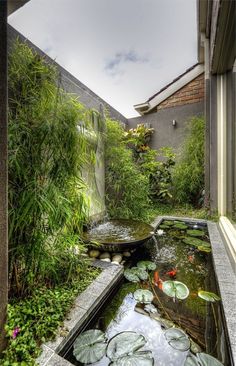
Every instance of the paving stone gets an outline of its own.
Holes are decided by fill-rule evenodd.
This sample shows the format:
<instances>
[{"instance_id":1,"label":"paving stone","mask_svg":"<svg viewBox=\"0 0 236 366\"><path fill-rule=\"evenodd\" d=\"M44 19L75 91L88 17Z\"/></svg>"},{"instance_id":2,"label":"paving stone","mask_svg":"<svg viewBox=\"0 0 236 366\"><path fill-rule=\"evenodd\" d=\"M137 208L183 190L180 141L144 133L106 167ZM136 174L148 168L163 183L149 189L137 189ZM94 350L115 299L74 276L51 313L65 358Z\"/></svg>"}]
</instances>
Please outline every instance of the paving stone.
<instances>
[{"instance_id":1,"label":"paving stone","mask_svg":"<svg viewBox=\"0 0 236 366\"><path fill-rule=\"evenodd\" d=\"M51 359L47 362L45 366L72 366L72 364L60 356L56 354L53 355Z\"/></svg>"},{"instance_id":2,"label":"paving stone","mask_svg":"<svg viewBox=\"0 0 236 366\"><path fill-rule=\"evenodd\" d=\"M42 345L42 352L40 356L38 357L36 361L38 365L42 366L46 365L50 358L53 356L54 352L53 350L45 345Z\"/></svg>"}]
</instances>

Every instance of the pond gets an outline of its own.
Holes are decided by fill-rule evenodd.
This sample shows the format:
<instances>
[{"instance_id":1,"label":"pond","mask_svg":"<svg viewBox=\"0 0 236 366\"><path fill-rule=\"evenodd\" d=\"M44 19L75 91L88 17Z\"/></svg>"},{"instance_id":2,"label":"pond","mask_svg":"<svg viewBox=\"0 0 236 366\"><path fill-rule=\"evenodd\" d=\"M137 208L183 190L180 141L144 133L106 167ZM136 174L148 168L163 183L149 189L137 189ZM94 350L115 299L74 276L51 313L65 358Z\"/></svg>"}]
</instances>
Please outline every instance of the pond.
<instances>
[{"instance_id":1,"label":"pond","mask_svg":"<svg viewBox=\"0 0 236 366\"><path fill-rule=\"evenodd\" d=\"M130 268L125 271L126 280L122 284L108 300L106 304L89 324L86 330L95 329L87 334L88 338L78 338L76 351L80 359L82 353L87 357L87 348L86 344L90 343L90 356L95 352L95 358L87 358L92 366L121 365L134 365L147 366L151 365L176 366L205 366L230 365L222 319L222 311L213 269L210 245L206 226L198 224L189 224L179 221L164 221L159 226L152 240L136 250L128 264ZM77 361L73 354L73 345L66 351L65 358L75 365L82 365L86 364ZM96 360L100 353L101 359Z\"/></svg>"}]
</instances>

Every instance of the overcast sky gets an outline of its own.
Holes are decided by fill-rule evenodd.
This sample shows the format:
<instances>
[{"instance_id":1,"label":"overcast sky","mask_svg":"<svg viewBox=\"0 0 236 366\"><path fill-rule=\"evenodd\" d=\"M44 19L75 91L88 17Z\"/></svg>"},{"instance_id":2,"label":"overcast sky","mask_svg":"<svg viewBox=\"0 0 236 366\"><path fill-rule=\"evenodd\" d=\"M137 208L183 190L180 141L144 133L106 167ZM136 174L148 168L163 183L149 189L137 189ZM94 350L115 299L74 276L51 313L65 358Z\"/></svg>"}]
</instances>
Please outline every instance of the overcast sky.
<instances>
[{"instance_id":1,"label":"overcast sky","mask_svg":"<svg viewBox=\"0 0 236 366\"><path fill-rule=\"evenodd\" d=\"M196 0L32 0L9 17L9 23L92 90L127 117L132 117L138 115L132 105L143 102L178 75L197 62Z\"/></svg>"}]
</instances>

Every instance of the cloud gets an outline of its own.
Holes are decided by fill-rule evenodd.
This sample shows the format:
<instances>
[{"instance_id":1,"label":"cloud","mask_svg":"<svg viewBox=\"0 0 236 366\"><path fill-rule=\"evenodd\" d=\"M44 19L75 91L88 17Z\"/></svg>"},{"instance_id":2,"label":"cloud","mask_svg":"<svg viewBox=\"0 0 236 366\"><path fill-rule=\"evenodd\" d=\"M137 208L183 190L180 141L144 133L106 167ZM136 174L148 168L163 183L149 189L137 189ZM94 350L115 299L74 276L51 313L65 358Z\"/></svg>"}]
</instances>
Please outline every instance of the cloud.
<instances>
[{"instance_id":1,"label":"cloud","mask_svg":"<svg viewBox=\"0 0 236 366\"><path fill-rule=\"evenodd\" d=\"M137 53L137 52L133 50L129 50L129 51L118 52L111 58L106 61L104 69L111 76L123 75L124 71L125 65L130 64L142 64L147 63L150 61L149 60L146 56L142 56Z\"/></svg>"}]
</instances>

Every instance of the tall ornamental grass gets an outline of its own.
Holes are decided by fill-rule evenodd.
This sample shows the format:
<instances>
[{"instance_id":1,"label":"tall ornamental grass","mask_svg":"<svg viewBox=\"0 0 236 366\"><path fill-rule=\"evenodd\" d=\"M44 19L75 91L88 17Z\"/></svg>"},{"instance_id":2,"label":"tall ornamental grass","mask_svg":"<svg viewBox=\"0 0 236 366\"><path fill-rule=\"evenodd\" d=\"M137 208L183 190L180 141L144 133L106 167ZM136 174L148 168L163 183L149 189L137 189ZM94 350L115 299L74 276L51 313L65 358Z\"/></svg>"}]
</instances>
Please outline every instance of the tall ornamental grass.
<instances>
[{"instance_id":1,"label":"tall ornamental grass","mask_svg":"<svg viewBox=\"0 0 236 366\"><path fill-rule=\"evenodd\" d=\"M32 288L41 281L49 285L65 281L76 271L81 271L84 264L79 257L74 255L74 251L83 251L83 247L79 242L79 236L81 228L87 217L87 205L83 191L84 183L81 177L81 170L88 156L87 143L81 128L78 133L78 125L81 121L88 127L88 119L87 114L82 106L76 99L62 91L57 82L58 76L55 68L48 64L26 45L17 41L9 56L9 208L10 284L11 294L22 296L30 292Z\"/></svg>"}]
</instances>

